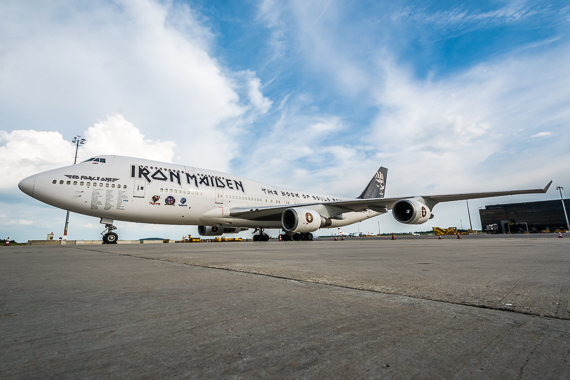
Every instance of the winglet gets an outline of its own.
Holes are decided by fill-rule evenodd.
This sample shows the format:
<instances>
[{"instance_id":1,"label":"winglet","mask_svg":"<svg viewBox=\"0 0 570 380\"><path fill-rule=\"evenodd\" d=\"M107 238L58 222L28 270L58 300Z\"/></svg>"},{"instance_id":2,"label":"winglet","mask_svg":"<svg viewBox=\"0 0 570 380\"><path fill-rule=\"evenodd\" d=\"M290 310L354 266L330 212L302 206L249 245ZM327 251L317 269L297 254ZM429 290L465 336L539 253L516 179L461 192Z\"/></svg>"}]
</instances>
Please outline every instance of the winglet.
<instances>
[{"instance_id":1,"label":"winglet","mask_svg":"<svg viewBox=\"0 0 570 380\"><path fill-rule=\"evenodd\" d=\"M546 186L543 190L544 193L546 193L551 185L553 181L551 180Z\"/></svg>"}]
</instances>

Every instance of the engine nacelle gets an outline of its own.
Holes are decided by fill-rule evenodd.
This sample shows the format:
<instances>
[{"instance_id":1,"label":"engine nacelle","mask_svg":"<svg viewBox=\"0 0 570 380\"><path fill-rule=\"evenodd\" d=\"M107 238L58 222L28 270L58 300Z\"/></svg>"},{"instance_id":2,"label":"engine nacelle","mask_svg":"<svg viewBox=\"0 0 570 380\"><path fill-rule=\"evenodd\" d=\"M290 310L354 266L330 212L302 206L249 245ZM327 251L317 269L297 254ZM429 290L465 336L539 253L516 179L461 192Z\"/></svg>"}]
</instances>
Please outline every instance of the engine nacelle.
<instances>
[{"instance_id":1,"label":"engine nacelle","mask_svg":"<svg viewBox=\"0 0 570 380\"><path fill-rule=\"evenodd\" d=\"M198 228L198 233L202 236L219 236L223 234L239 233L239 232L248 230L248 228L226 227L211 226L207 226L199 225Z\"/></svg>"},{"instance_id":2,"label":"engine nacelle","mask_svg":"<svg viewBox=\"0 0 570 380\"><path fill-rule=\"evenodd\" d=\"M416 200L412 199L403 199L398 201L393 205L392 212L394 217L398 222L406 224L422 224L428 221L432 216L430 209L424 204Z\"/></svg>"},{"instance_id":3,"label":"engine nacelle","mask_svg":"<svg viewBox=\"0 0 570 380\"><path fill-rule=\"evenodd\" d=\"M304 208L289 208L283 212L281 220L283 229L287 232L298 233L296 232L306 233L315 231L322 227L330 226L333 222L331 220L322 216L316 211Z\"/></svg>"}]
</instances>

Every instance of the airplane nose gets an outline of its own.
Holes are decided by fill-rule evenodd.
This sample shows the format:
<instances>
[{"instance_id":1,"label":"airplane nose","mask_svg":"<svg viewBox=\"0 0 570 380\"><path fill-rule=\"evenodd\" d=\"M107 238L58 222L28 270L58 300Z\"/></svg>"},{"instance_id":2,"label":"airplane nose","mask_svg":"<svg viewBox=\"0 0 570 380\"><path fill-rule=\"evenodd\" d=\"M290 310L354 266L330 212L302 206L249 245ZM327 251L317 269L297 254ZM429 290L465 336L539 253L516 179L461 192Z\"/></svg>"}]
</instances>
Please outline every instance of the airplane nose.
<instances>
[{"instance_id":1,"label":"airplane nose","mask_svg":"<svg viewBox=\"0 0 570 380\"><path fill-rule=\"evenodd\" d=\"M21 191L28 195L33 197L34 185L35 185L36 175L35 175L28 177L19 182L18 186Z\"/></svg>"}]
</instances>

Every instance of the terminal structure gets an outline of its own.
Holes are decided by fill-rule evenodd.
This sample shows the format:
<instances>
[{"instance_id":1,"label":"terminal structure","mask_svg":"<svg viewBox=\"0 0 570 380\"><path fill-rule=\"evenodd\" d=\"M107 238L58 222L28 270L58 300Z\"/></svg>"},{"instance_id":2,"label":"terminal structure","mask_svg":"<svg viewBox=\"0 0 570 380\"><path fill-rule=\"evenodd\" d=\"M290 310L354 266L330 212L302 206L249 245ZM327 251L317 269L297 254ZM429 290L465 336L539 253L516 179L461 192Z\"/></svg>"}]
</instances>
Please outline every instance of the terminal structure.
<instances>
[{"instance_id":1,"label":"terminal structure","mask_svg":"<svg viewBox=\"0 0 570 380\"><path fill-rule=\"evenodd\" d=\"M556 200L533 202L505 204L489 205L479 211L483 231L489 233L500 233L504 234L513 233L567 232L567 217L564 211L570 209L570 199L563 199L565 209L563 207L561 200Z\"/></svg>"}]
</instances>

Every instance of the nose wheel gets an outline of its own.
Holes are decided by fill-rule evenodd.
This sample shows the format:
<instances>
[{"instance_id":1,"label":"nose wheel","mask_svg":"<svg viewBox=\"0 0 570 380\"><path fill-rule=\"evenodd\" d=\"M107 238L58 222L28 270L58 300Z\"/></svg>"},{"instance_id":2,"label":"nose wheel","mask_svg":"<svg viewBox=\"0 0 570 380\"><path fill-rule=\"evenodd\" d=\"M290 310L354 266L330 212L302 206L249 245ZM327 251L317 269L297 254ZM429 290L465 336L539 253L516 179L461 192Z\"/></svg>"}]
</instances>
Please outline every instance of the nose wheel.
<instances>
[{"instance_id":1,"label":"nose wheel","mask_svg":"<svg viewBox=\"0 0 570 380\"><path fill-rule=\"evenodd\" d=\"M117 228L111 224L105 224L105 230L101 233L103 236L103 244L116 244L118 240L118 235L114 232L111 231L118 229Z\"/></svg>"}]
</instances>

